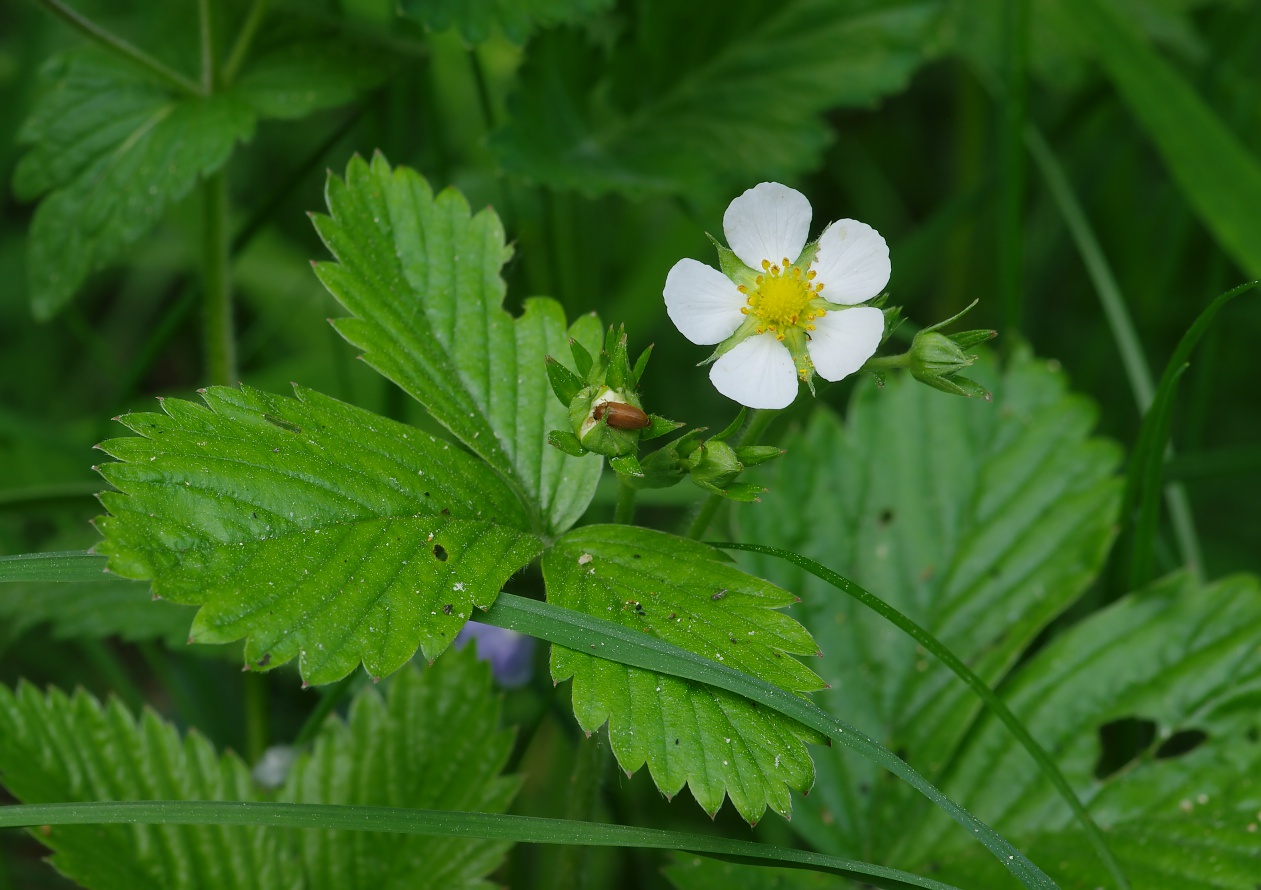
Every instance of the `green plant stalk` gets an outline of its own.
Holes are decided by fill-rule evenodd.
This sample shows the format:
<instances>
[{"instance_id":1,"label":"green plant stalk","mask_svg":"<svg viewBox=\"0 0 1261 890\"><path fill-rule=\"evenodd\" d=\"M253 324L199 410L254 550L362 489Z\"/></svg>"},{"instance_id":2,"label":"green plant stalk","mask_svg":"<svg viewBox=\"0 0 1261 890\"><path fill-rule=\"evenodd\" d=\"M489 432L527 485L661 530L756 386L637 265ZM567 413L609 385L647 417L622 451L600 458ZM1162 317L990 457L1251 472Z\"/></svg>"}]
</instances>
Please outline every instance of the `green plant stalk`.
<instances>
[{"instance_id":1,"label":"green plant stalk","mask_svg":"<svg viewBox=\"0 0 1261 890\"><path fill-rule=\"evenodd\" d=\"M1130 885L1119 863L1108 846L1102 832L1055 763L1024 726L981 677L976 674L948 648L914 621L857 584L817 562L794 552L764 545L728 542L708 542L714 547L764 554L793 564L861 603L893 624L935 656L969 686L995 717L999 719L1024 748L1071 809L1119 888L1128 890Z\"/></svg>"},{"instance_id":2,"label":"green plant stalk","mask_svg":"<svg viewBox=\"0 0 1261 890\"><path fill-rule=\"evenodd\" d=\"M145 704L145 698L117 657L102 640L86 638L78 641L78 645L93 669L106 681L109 687L131 711L138 714Z\"/></svg>"},{"instance_id":3,"label":"green plant stalk","mask_svg":"<svg viewBox=\"0 0 1261 890\"><path fill-rule=\"evenodd\" d=\"M221 78L224 85L232 85L237 75L248 54L258 30L265 17L267 6L267 0L254 0L246 19L237 36L222 69Z\"/></svg>"},{"instance_id":4,"label":"green plant stalk","mask_svg":"<svg viewBox=\"0 0 1261 890\"><path fill-rule=\"evenodd\" d=\"M218 65L213 0L198 0L197 5L198 11L200 58L201 65L200 78L202 91L206 96L214 93L218 85Z\"/></svg>"},{"instance_id":5,"label":"green plant stalk","mask_svg":"<svg viewBox=\"0 0 1261 890\"><path fill-rule=\"evenodd\" d=\"M1037 128L1030 126L1025 131L1026 143L1062 216L1095 288L1115 342L1140 414L1146 414L1154 398L1155 387L1142 347L1127 310L1119 287L1094 233L1061 165ZM1188 498L1184 487L1176 482L1165 486L1164 492L1181 559L1194 578L1202 580L1202 555ZM1172 447L1165 448L1166 460L1173 455Z\"/></svg>"},{"instance_id":6,"label":"green plant stalk","mask_svg":"<svg viewBox=\"0 0 1261 890\"><path fill-rule=\"evenodd\" d=\"M0 582L24 582L35 581L68 582L101 581L105 576L105 557L97 556L86 551L61 551L54 552L0 556Z\"/></svg>"},{"instance_id":7,"label":"green plant stalk","mask_svg":"<svg viewBox=\"0 0 1261 890\"><path fill-rule=\"evenodd\" d=\"M975 816L950 799L902 759L860 731L787 690L631 628L551 604L502 593L488 612L478 618L481 622L522 632L577 651L600 650L597 657L722 688L770 708L849 748L901 778L936 805L986 847L1025 887L1057 890L1057 885L1022 853Z\"/></svg>"},{"instance_id":8,"label":"green plant stalk","mask_svg":"<svg viewBox=\"0 0 1261 890\"><path fill-rule=\"evenodd\" d=\"M564 844L689 851L734 860L756 860L770 865L803 867L838 874L880 887L959 890L953 886L894 869L811 852L713 836L637 827L510 815L388 807L225 801L129 801L14 805L0 807L0 828L51 825L131 824L242 825L296 828L313 828L499 840L521 843Z\"/></svg>"},{"instance_id":9,"label":"green plant stalk","mask_svg":"<svg viewBox=\"0 0 1261 890\"><path fill-rule=\"evenodd\" d=\"M226 178L224 170L206 176L201 187L203 198L203 276L204 346L207 379L211 385L234 385L237 381L232 297L231 293Z\"/></svg>"},{"instance_id":10,"label":"green plant stalk","mask_svg":"<svg viewBox=\"0 0 1261 890\"><path fill-rule=\"evenodd\" d=\"M362 680L363 675L357 672L353 672L334 685L320 690L321 696L318 703L301 727L293 742L294 747L302 747L313 741L329 715L336 707Z\"/></svg>"},{"instance_id":11,"label":"green plant stalk","mask_svg":"<svg viewBox=\"0 0 1261 890\"><path fill-rule=\"evenodd\" d=\"M603 780L607 770L611 752L607 743L597 732L589 737L579 739L574 763L570 777L565 809L565 819L572 821L593 821L597 815L603 788ZM591 857L586 848L576 846L563 846L557 851L556 864L553 874L554 887L558 890L582 890L590 885L589 877Z\"/></svg>"},{"instance_id":12,"label":"green plant stalk","mask_svg":"<svg viewBox=\"0 0 1261 890\"><path fill-rule=\"evenodd\" d=\"M269 683L267 674L252 671L242 673L245 720L245 753L249 764L255 764L261 759L269 743Z\"/></svg>"},{"instance_id":13,"label":"green plant stalk","mask_svg":"<svg viewBox=\"0 0 1261 890\"><path fill-rule=\"evenodd\" d=\"M481 622L521 632L580 652L598 646L601 658L722 688L764 705L795 720L848 747L907 782L974 836L1025 886L1042 890L1058 890L1057 885L1013 846L961 806L952 801L903 760L850 725L824 712L811 702L774 685L643 633L612 622L551 604L502 593L490 610L478 618ZM62 562L73 560L86 579L105 567L105 557L84 551L58 554ZM40 565L39 553L10 558L13 565ZM0 808L0 824L29 825L25 822L4 823L2 814L14 808ZM47 817L32 824L53 824ZM91 817L80 817L80 824L94 821ZM80 805L57 805L72 808Z\"/></svg>"},{"instance_id":14,"label":"green plant stalk","mask_svg":"<svg viewBox=\"0 0 1261 890\"><path fill-rule=\"evenodd\" d=\"M193 96L199 96L207 94L197 83L88 19L59 0L34 0L37 4L77 31L156 76L167 85L182 93Z\"/></svg>"},{"instance_id":15,"label":"green plant stalk","mask_svg":"<svg viewBox=\"0 0 1261 890\"><path fill-rule=\"evenodd\" d=\"M1026 174L1023 136L1027 118L1027 78L1029 27L1028 0L1009 0L1004 6L1005 57L1005 80L1002 104L1003 122L1001 134L1002 197L999 234L999 272L1005 328L1009 331L1020 331L1023 326L1022 270L1023 266L1023 228ZM1016 343L1015 338L1008 338L1007 342Z\"/></svg>"},{"instance_id":16,"label":"green plant stalk","mask_svg":"<svg viewBox=\"0 0 1261 890\"><path fill-rule=\"evenodd\" d=\"M771 424L782 411L778 410L754 409L746 427L739 441L739 445L757 445ZM705 499L689 527L686 536L697 541L707 530L717 512L726 499L719 495L711 494Z\"/></svg>"},{"instance_id":17,"label":"green plant stalk","mask_svg":"<svg viewBox=\"0 0 1261 890\"><path fill-rule=\"evenodd\" d=\"M613 522L619 524L631 524L633 519L637 490L629 483L625 477L619 474L617 478L618 482L617 497Z\"/></svg>"}]
</instances>

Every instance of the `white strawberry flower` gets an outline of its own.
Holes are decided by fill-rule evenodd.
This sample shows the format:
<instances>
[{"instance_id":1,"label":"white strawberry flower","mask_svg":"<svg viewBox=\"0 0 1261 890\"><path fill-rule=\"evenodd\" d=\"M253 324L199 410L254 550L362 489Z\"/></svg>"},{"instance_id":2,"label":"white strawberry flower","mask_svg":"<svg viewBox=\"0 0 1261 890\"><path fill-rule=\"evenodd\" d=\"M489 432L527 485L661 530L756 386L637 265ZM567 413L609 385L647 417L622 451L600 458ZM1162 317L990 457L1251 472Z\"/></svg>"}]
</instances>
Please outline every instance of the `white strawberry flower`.
<instances>
[{"instance_id":1,"label":"white strawberry flower","mask_svg":"<svg viewBox=\"0 0 1261 890\"><path fill-rule=\"evenodd\" d=\"M692 259L681 259L668 273L663 293L670 318L686 338L699 345L717 345L709 377L720 393L751 408L784 408L796 398L799 380L811 387L814 374L833 382L857 371L874 353L884 336L884 314L879 308L859 305L881 294L890 277L889 250L882 236L867 224L845 218L826 227L816 243L806 244L812 213L806 196L782 184L763 182L733 200L722 219L730 250L719 248L723 272Z\"/></svg>"}]
</instances>

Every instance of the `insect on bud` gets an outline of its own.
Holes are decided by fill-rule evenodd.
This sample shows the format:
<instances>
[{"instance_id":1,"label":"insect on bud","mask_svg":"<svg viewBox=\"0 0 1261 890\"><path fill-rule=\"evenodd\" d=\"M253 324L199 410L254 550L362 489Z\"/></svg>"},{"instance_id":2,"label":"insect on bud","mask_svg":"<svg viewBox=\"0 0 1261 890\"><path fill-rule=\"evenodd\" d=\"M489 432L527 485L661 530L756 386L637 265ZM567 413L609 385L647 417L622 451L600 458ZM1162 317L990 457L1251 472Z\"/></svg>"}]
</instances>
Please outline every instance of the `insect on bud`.
<instances>
[{"instance_id":1,"label":"insect on bud","mask_svg":"<svg viewBox=\"0 0 1261 890\"><path fill-rule=\"evenodd\" d=\"M644 411L630 404L618 402L605 402L596 406L592 413L593 419L597 421L605 420L610 428L622 430L633 430L644 429L651 425L651 419Z\"/></svg>"}]
</instances>

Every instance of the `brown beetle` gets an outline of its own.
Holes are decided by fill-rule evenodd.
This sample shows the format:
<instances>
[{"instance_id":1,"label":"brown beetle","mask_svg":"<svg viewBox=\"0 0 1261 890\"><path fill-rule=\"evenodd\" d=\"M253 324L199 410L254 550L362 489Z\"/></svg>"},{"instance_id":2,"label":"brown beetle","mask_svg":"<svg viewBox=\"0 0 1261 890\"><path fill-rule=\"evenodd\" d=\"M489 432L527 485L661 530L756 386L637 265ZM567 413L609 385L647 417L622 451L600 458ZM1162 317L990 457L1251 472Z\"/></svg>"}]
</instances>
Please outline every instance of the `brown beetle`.
<instances>
[{"instance_id":1,"label":"brown beetle","mask_svg":"<svg viewBox=\"0 0 1261 890\"><path fill-rule=\"evenodd\" d=\"M646 413L630 404L619 402L606 402L595 407L592 414L593 419L598 421L605 418L609 427L622 430L634 430L648 428L651 424L651 419Z\"/></svg>"}]
</instances>

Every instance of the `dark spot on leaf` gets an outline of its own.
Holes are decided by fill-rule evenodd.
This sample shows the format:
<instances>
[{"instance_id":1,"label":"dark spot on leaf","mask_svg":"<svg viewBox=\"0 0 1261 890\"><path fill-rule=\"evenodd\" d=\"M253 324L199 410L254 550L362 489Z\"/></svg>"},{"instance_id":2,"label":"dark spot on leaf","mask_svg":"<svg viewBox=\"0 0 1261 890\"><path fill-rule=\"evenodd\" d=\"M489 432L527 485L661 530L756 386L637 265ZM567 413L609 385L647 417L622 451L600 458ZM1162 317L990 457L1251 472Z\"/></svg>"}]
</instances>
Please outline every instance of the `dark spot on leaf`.
<instances>
[{"instance_id":1,"label":"dark spot on leaf","mask_svg":"<svg viewBox=\"0 0 1261 890\"><path fill-rule=\"evenodd\" d=\"M251 513L251 518L256 520L257 518L258 520L258 515L256 511Z\"/></svg>"},{"instance_id":2,"label":"dark spot on leaf","mask_svg":"<svg viewBox=\"0 0 1261 890\"><path fill-rule=\"evenodd\" d=\"M889 525L894 520L895 516L894 511L889 508L885 508L878 514L878 522L880 526L884 527Z\"/></svg>"},{"instance_id":3,"label":"dark spot on leaf","mask_svg":"<svg viewBox=\"0 0 1261 890\"><path fill-rule=\"evenodd\" d=\"M448 603L443 606L442 611L448 615L452 614L453 608L453 604Z\"/></svg>"},{"instance_id":4,"label":"dark spot on leaf","mask_svg":"<svg viewBox=\"0 0 1261 890\"><path fill-rule=\"evenodd\" d=\"M632 553L632 558L635 559L640 559L641 555L637 553L633 554Z\"/></svg>"},{"instance_id":5,"label":"dark spot on leaf","mask_svg":"<svg viewBox=\"0 0 1261 890\"><path fill-rule=\"evenodd\" d=\"M859 784L858 789L861 794L865 795L871 793L871 787L869 783L864 782Z\"/></svg>"},{"instance_id":6,"label":"dark spot on leaf","mask_svg":"<svg viewBox=\"0 0 1261 890\"><path fill-rule=\"evenodd\" d=\"M1093 772L1097 779L1103 780L1115 774L1139 757L1141 753L1147 750L1156 738L1157 726L1152 720L1134 717L1126 717L1100 725L1098 731L1100 746L1100 755Z\"/></svg>"},{"instance_id":7,"label":"dark spot on leaf","mask_svg":"<svg viewBox=\"0 0 1261 890\"><path fill-rule=\"evenodd\" d=\"M448 554L445 548L439 544L435 544L432 551L435 558L443 562L447 561L448 557Z\"/></svg>"},{"instance_id":8,"label":"dark spot on leaf","mask_svg":"<svg viewBox=\"0 0 1261 890\"><path fill-rule=\"evenodd\" d=\"M1209 737L1207 733L1195 728L1176 731L1155 750L1155 758L1160 759L1168 759L1178 757L1188 753L1203 744Z\"/></svg>"},{"instance_id":9,"label":"dark spot on leaf","mask_svg":"<svg viewBox=\"0 0 1261 890\"><path fill-rule=\"evenodd\" d=\"M440 512L443 515L450 515L450 510L447 508L442 508Z\"/></svg>"},{"instance_id":10,"label":"dark spot on leaf","mask_svg":"<svg viewBox=\"0 0 1261 890\"><path fill-rule=\"evenodd\" d=\"M717 601L723 599L726 595L728 591L724 588L719 590L710 597L712 601Z\"/></svg>"},{"instance_id":11,"label":"dark spot on leaf","mask_svg":"<svg viewBox=\"0 0 1261 890\"><path fill-rule=\"evenodd\" d=\"M672 612L671 612L668 617L669 620L674 620L676 617L676 613Z\"/></svg>"},{"instance_id":12,"label":"dark spot on leaf","mask_svg":"<svg viewBox=\"0 0 1261 890\"><path fill-rule=\"evenodd\" d=\"M271 660L271 653L265 653L263 657L255 663L260 667L265 667L270 664Z\"/></svg>"},{"instance_id":13,"label":"dark spot on leaf","mask_svg":"<svg viewBox=\"0 0 1261 890\"><path fill-rule=\"evenodd\" d=\"M729 637L730 642L734 644L738 642L736 638L734 637Z\"/></svg>"},{"instance_id":14,"label":"dark spot on leaf","mask_svg":"<svg viewBox=\"0 0 1261 890\"><path fill-rule=\"evenodd\" d=\"M429 491L424 491L423 494L424 497L429 497L431 496Z\"/></svg>"},{"instance_id":15,"label":"dark spot on leaf","mask_svg":"<svg viewBox=\"0 0 1261 890\"><path fill-rule=\"evenodd\" d=\"M680 739L676 738L674 742L677 745L681 744L680 743Z\"/></svg>"}]
</instances>

